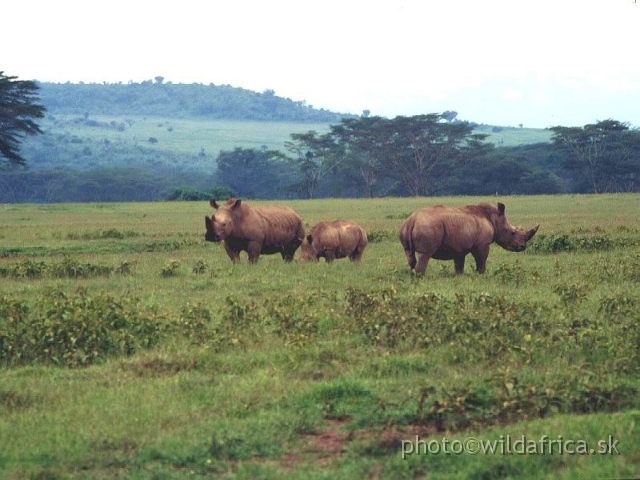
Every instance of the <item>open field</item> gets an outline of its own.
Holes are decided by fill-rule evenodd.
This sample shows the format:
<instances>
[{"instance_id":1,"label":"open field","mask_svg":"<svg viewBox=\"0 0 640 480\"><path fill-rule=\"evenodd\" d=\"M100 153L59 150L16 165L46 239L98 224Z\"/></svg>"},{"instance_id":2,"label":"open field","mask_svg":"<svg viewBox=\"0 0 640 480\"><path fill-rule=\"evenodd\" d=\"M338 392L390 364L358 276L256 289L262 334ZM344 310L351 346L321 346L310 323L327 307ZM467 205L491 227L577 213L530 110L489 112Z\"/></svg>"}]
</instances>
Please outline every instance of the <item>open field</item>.
<instances>
[{"instance_id":1,"label":"open field","mask_svg":"<svg viewBox=\"0 0 640 480\"><path fill-rule=\"evenodd\" d=\"M55 135L64 134L77 137L84 140L101 141L105 139L127 145L140 145L160 150L165 150L184 155L197 155L201 148L215 158L221 150L230 151L237 147L261 149L264 145L270 149L284 149L284 141L290 141L290 133L301 133L313 130L322 133L328 131L328 124L285 122L275 122L187 119L157 117L115 116L93 115L88 119L97 122L98 126L92 126L84 122L73 121L83 117L70 115L57 115L54 123L48 117L42 124L43 128ZM150 143L149 138L155 138L157 143ZM122 131L113 126L124 125Z\"/></svg>"},{"instance_id":2,"label":"open field","mask_svg":"<svg viewBox=\"0 0 640 480\"><path fill-rule=\"evenodd\" d=\"M484 277L476 274L470 257L464 276L453 276L453 262L431 261L424 279L410 274L396 232L406 216L419 207L441 203L456 205L497 200L475 197L288 201L310 226L319 220L341 217L359 222L369 233L370 243L359 266L343 260L330 264L284 264L279 256L262 256L257 266L232 265L220 245L204 242L204 216L212 212L207 203L0 205L0 478L175 478L206 476L237 478L632 478L640 472L640 195L502 197L510 222L528 227L540 222L541 228L525 254L509 253L493 245ZM537 453L464 454L459 452L467 438L497 440L507 438L536 442ZM402 455L416 439L449 444L449 452ZM560 455L558 444L541 446L542 436L574 442ZM599 439L615 445L619 454L597 454ZM582 454L567 454L581 444L589 445Z\"/></svg>"},{"instance_id":3,"label":"open field","mask_svg":"<svg viewBox=\"0 0 640 480\"><path fill-rule=\"evenodd\" d=\"M222 150L230 151L237 147L254 148L284 149L284 143L290 140L290 134L307 132L311 129L323 134L329 130L328 124L310 123L188 119L151 117L90 115L87 119L95 123L81 121L83 117L70 115L57 115L54 122L50 117L42 121L42 128L53 135L65 135L95 142L107 140L120 144L144 146L190 156L197 155L202 147L207 154L215 156ZM490 126L478 126L475 133L489 134L487 141L500 146L514 146L540 142L550 142L551 132L543 129L515 128L506 127L494 132ZM158 143L149 144L149 138L155 138ZM198 148L194 152L194 144Z\"/></svg>"}]
</instances>

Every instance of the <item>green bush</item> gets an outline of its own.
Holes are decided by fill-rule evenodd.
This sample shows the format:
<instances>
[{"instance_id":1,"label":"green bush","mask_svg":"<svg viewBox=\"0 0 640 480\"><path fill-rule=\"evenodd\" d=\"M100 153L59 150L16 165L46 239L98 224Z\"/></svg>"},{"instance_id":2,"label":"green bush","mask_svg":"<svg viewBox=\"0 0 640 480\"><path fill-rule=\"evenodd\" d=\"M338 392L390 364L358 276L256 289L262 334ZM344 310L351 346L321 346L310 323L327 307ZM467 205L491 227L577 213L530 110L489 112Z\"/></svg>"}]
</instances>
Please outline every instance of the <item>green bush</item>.
<instances>
[{"instance_id":1,"label":"green bush","mask_svg":"<svg viewBox=\"0 0 640 480\"><path fill-rule=\"evenodd\" d=\"M160 275L163 277L172 277L177 275L179 271L181 265L178 260L173 259L167 261L161 270Z\"/></svg>"},{"instance_id":2,"label":"green bush","mask_svg":"<svg viewBox=\"0 0 640 480\"><path fill-rule=\"evenodd\" d=\"M589 235L579 234L571 235L564 233L556 233L552 234L542 234L538 235L529 243L527 251L531 252L542 253L572 252L577 251L603 251L612 249L614 245L614 241L607 235Z\"/></svg>"},{"instance_id":3,"label":"green bush","mask_svg":"<svg viewBox=\"0 0 640 480\"><path fill-rule=\"evenodd\" d=\"M108 276L115 272L122 274L130 273L130 270L122 264L115 269L110 266L88 263L83 263L67 256L57 262L53 261L51 262L27 260L10 264L0 266L0 277L5 277L18 279L47 277L60 278L86 278L98 276Z\"/></svg>"},{"instance_id":4,"label":"green bush","mask_svg":"<svg viewBox=\"0 0 640 480\"><path fill-rule=\"evenodd\" d=\"M482 381L478 384L455 388L425 386L420 389L415 416L407 419L412 423L433 425L437 431L458 430L469 428L486 428L487 426L543 418L559 413L586 413L611 412L639 407L637 387L625 384L611 386L606 379L584 374L563 375L545 380L524 380L510 373L507 368L497 374Z\"/></svg>"},{"instance_id":5,"label":"green bush","mask_svg":"<svg viewBox=\"0 0 640 480\"><path fill-rule=\"evenodd\" d=\"M90 240L113 239L121 239L141 236L140 233L133 231L123 231L114 228L107 230L100 230L92 232L86 232L82 233L74 232L67 233L67 239L74 240Z\"/></svg>"},{"instance_id":6,"label":"green bush","mask_svg":"<svg viewBox=\"0 0 640 480\"><path fill-rule=\"evenodd\" d=\"M383 241L394 240L398 240L398 232L387 230L374 230L367 233L367 236L369 243L378 243Z\"/></svg>"},{"instance_id":7,"label":"green bush","mask_svg":"<svg viewBox=\"0 0 640 480\"><path fill-rule=\"evenodd\" d=\"M474 357L487 358L509 352L532 352L533 333L537 337L545 332L544 309L541 305L512 302L501 296L494 296L484 293L472 295L457 295L453 300L434 293L406 299L398 297L394 288L368 293L350 287L346 293L346 304L345 313L349 317L348 328L360 332L368 342L389 347L423 348L453 344L461 346L466 353Z\"/></svg>"},{"instance_id":8,"label":"green bush","mask_svg":"<svg viewBox=\"0 0 640 480\"><path fill-rule=\"evenodd\" d=\"M233 196L234 194L233 190L225 186L217 185L207 191L189 187L182 187L176 188L169 193L166 200L171 201L206 201L211 198L222 199L226 199Z\"/></svg>"},{"instance_id":9,"label":"green bush","mask_svg":"<svg viewBox=\"0 0 640 480\"><path fill-rule=\"evenodd\" d=\"M124 297L119 299L103 294L90 295L83 289L69 296L61 291L51 291L32 307L6 297L0 298L0 361L6 364L48 363L75 367L93 364L114 355L129 355L139 350L153 347L162 337L164 328L153 312L142 311L136 298Z\"/></svg>"}]
</instances>

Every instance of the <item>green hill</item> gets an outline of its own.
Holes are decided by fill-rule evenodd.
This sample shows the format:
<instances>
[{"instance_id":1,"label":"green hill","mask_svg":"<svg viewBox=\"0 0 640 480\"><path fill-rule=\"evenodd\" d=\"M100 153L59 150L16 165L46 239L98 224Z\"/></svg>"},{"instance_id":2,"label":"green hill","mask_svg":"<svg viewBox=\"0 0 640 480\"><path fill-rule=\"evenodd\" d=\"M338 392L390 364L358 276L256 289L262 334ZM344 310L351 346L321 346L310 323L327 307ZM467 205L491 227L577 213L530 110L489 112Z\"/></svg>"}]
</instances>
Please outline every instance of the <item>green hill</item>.
<instances>
[{"instance_id":1,"label":"green hill","mask_svg":"<svg viewBox=\"0 0 640 480\"><path fill-rule=\"evenodd\" d=\"M227 85L179 84L156 82L150 80L140 83L116 84L71 84L39 83L42 102L51 114L83 115L150 116L174 118L225 119L240 120L310 122L323 123L337 122L343 117L352 115L342 114L314 108L305 102L277 96L272 89L260 93Z\"/></svg>"}]
</instances>

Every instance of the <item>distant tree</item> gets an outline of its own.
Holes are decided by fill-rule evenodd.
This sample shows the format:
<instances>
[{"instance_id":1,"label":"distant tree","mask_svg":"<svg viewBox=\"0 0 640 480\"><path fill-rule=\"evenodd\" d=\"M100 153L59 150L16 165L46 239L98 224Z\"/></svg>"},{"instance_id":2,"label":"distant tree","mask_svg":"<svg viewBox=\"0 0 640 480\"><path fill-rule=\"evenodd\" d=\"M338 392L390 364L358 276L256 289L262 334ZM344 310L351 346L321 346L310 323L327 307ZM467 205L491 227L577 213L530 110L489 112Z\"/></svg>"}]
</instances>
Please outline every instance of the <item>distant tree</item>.
<instances>
[{"instance_id":1,"label":"distant tree","mask_svg":"<svg viewBox=\"0 0 640 480\"><path fill-rule=\"evenodd\" d=\"M278 197L283 188L291 181L290 174L291 168L277 157L274 152L260 150L252 148L243 148L237 147L232 151L221 151L216 159L217 168L216 175L216 182L229 188L238 196L247 198L273 198Z\"/></svg>"},{"instance_id":2,"label":"distant tree","mask_svg":"<svg viewBox=\"0 0 640 480\"><path fill-rule=\"evenodd\" d=\"M303 198L315 198L321 181L337 167L345 159L342 149L336 142L331 133L319 135L314 130L306 133L295 133L290 135L292 140L284 143L290 155L279 153L280 157L292 165L299 178L294 185L291 185L291 189L298 192Z\"/></svg>"},{"instance_id":3,"label":"distant tree","mask_svg":"<svg viewBox=\"0 0 640 480\"><path fill-rule=\"evenodd\" d=\"M209 198L222 199L226 199L236 194L228 187L215 185L215 186L207 190L202 190L188 186L175 188L168 194L166 200L171 201L203 201L211 199Z\"/></svg>"},{"instance_id":4,"label":"distant tree","mask_svg":"<svg viewBox=\"0 0 640 480\"><path fill-rule=\"evenodd\" d=\"M364 109L362 112L361 116L364 118L368 118L370 115L371 111L368 109Z\"/></svg>"},{"instance_id":5,"label":"distant tree","mask_svg":"<svg viewBox=\"0 0 640 480\"><path fill-rule=\"evenodd\" d=\"M164 77L162 76L156 76L155 78L156 84L161 85L163 83L164 79Z\"/></svg>"},{"instance_id":6,"label":"distant tree","mask_svg":"<svg viewBox=\"0 0 640 480\"><path fill-rule=\"evenodd\" d=\"M7 76L0 70L0 156L4 157L9 163L25 165L26 161L19 153L20 144L25 135L33 135L43 133L34 119L44 118L45 108L37 103L39 99L37 95L38 86L32 81L17 80L16 76Z\"/></svg>"},{"instance_id":7,"label":"distant tree","mask_svg":"<svg viewBox=\"0 0 640 480\"><path fill-rule=\"evenodd\" d=\"M443 111L442 115L445 120L450 123L454 121L458 114L458 112L454 111L450 111L448 110L444 112Z\"/></svg>"},{"instance_id":8,"label":"distant tree","mask_svg":"<svg viewBox=\"0 0 640 480\"><path fill-rule=\"evenodd\" d=\"M589 124L582 127L570 127L556 126L549 129L553 132L552 141L554 146L564 154L564 167L578 176L582 176L589 184L591 192L596 193L611 191L635 191L638 187L638 179L640 175L640 131L630 129L628 124L611 119Z\"/></svg>"},{"instance_id":9,"label":"distant tree","mask_svg":"<svg viewBox=\"0 0 640 480\"><path fill-rule=\"evenodd\" d=\"M340 167L341 177L349 181L367 197L385 193L379 187L384 183L384 190L395 183L393 172L385 171L384 164L384 144L389 138L384 128L379 128L379 122L387 122L380 117L364 116L358 119L343 119L340 124L331 126L332 136L340 143L345 154L345 161ZM382 177L392 182L381 182Z\"/></svg>"},{"instance_id":10,"label":"distant tree","mask_svg":"<svg viewBox=\"0 0 640 480\"><path fill-rule=\"evenodd\" d=\"M446 176L448 169L457 164L468 161L475 156L492 147L482 142L488 135L472 134L473 128L468 122L447 123L442 114L429 114L410 117L399 116L390 120L379 117L372 117L356 120L350 125L350 129L357 129L356 122L364 122L362 131L357 132L359 150L367 152L379 160L382 168L397 178L408 194L417 196L435 193L438 188L438 180Z\"/></svg>"}]
</instances>

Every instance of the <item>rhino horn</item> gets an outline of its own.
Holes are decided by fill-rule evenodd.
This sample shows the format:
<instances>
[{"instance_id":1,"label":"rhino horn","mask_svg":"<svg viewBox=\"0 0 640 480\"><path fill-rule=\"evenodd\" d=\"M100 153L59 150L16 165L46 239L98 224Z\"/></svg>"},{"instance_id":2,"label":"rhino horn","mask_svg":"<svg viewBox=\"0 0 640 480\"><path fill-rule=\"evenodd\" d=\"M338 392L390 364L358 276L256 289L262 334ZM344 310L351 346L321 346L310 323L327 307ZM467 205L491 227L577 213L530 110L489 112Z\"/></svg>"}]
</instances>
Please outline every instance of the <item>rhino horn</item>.
<instances>
[{"instance_id":1,"label":"rhino horn","mask_svg":"<svg viewBox=\"0 0 640 480\"><path fill-rule=\"evenodd\" d=\"M536 225L536 226L527 232L527 241L531 240L538 230L539 229L539 225Z\"/></svg>"}]
</instances>

